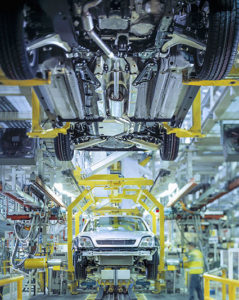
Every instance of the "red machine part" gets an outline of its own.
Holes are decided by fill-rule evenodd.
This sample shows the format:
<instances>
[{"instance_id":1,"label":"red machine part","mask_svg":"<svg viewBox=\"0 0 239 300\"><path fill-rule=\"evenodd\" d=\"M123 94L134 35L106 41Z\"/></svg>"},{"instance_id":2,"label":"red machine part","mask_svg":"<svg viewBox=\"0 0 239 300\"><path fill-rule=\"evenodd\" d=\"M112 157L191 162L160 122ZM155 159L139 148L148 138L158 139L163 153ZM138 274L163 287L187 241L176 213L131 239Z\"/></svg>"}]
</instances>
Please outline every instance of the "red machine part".
<instances>
[{"instance_id":1,"label":"red machine part","mask_svg":"<svg viewBox=\"0 0 239 300\"><path fill-rule=\"evenodd\" d=\"M7 215L7 219L10 219L15 221L16 220L30 220L33 218L30 215L26 214L19 214L15 215ZM57 220L57 217L52 215L49 219L52 220Z\"/></svg>"},{"instance_id":2,"label":"red machine part","mask_svg":"<svg viewBox=\"0 0 239 300\"><path fill-rule=\"evenodd\" d=\"M2 186L0 183L0 192L1 192L8 197L21 205L28 208L32 207L30 206L29 205L24 203L23 201L12 194L7 192L2 192Z\"/></svg>"}]
</instances>

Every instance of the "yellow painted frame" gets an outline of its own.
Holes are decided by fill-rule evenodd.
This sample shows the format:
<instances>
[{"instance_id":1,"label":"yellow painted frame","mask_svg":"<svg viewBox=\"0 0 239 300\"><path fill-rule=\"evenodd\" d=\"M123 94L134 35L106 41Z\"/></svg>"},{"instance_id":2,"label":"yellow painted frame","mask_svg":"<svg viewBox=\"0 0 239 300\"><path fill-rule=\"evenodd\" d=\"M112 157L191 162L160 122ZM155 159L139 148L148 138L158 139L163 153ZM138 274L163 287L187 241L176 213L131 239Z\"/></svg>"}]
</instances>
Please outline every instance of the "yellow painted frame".
<instances>
[{"instance_id":1,"label":"yellow painted frame","mask_svg":"<svg viewBox=\"0 0 239 300\"><path fill-rule=\"evenodd\" d=\"M73 259L72 251L73 231L73 221L72 223L73 215L73 210L76 205L89 194L92 189L85 189L67 208L67 225L68 223L67 231L68 241L67 239L68 253L68 271L70 272L74 272ZM78 213L78 218L82 212L85 211L87 210L94 201L91 199L84 205L86 206L82 207L82 211L80 210Z\"/></svg>"},{"instance_id":2,"label":"yellow painted frame","mask_svg":"<svg viewBox=\"0 0 239 300\"><path fill-rule=\"evenodd\" d=\"M59 133L63 134L67 134L67 132L70 127L70 122L66 122L66 124L61 128L57 128L46 130L43 129L40 124L41 122L41 109L39 100L33 88L32 91L32 131L26 134L31 138L53 138L57 137Z\"/></svg>"},{"instance_id":3,"label":"yellow painted frame","mask_svg":"<svg viewBox=\"0 0 239 300\"><path fill-rule=\"evenodd\" d=\"M139 165L143 166L144 167L147 165L152 158L151 154L150 156L149 154L147 157L140 162L139 161Z\"/></svg>"},{"instance_id":4,"label":"yellow painted frame","mask_svg":"<svg viewBox=\"0 0 239 300\"><path fill-rule=\"evenodd\" d=\"M180 128L174 128L170 126L166 121L162 123L165 129L167 130L167 134L174 134L178 137L181 138L186 138L188 137L193 138L197 137L198 138L202 138L206 136L201 133L201 91L199 90L193 102L192 107L192 123L193 123L192 127L188 130Z\"/></svg>"},{"instance_id":5,"label":"yellow painted frame","mask_svg":"<svg viewBox=\"0 0 239 300\"><path fill-rule=\"evenodd\" d=\"M122 178L117 175L94 175L84 180L79 178L77 169L73 174L76 174L79 185L87 187L67 208L68 236L68 272L74 272L73 259L72 252L73 230L73 226L72 222L73 218L73 210L79 203L79 202L85 198L89 201L82 207L78 207L79 211L75 215L75 234L77 235L79 232L79 218L81 214L89 208L92 204L96 203L96 199L93 198L91 191L96 187L103 187L110 190L118 190L119 187L130 186L130 185L137 186L139 189L125 189L123 193L119 194L115 193L116 198L123 197L128 199L132 199L136 203L141 204L143 208L151 214L152 218L152 231L157 235L157 223L158 215L152 211L155 207L159 208L160 234L159 233L160 241L160 257L159 272L164 271L164 207L145 187L153 184L153 180L150 180L142 178ZM145 197L152 202L152 206L150 208L144 201ZM129 191L135 191L135 195L127 195L126 192ZM112 201L114 195L112 192ZM101 200L99 196L97 201Z\"/></svg>"},{"instance_id":6,"label":"yellow painted frame","mask_svg":"<svg viewBox=\"0 0 239 300\"><path fill-rule=\"evenodd\" d=\"M105 215L103 214L111 212L118 215L125 213L128 215L132 215L139 216L140 214L138 208L132 209L122 209L115 207L107 207L108 206L98 209L94 209L93 207L93 211L95 215Z\"/></svg>"},{"instance_id":7,"label":"yellow painted frame","mask_svg":"<svg viewBox=\"0 0 239 300\"><path fill-rule=\"evenodd\" d=\"M26 134L31 138L53 138L57 137L59 133L63 134L67 134L67 131L70 127L70 123L68 122L61 128L55 128L47 130L45 130L41 127L40 122L41 124L41 116L40 103L38 98L33 88L32 89L32 131ZM51 72L48 72L47 77L46 79L36 78L28 80L16 80L8 79L0 69L0 85L11 86L16 86L31 87L51 84Z\"/></svg>"},{"instance_id":8,"label":"yellow painted frame","mask_svg":"<svg viewBox=\"0 0 239 300\"><path fill-rule=\"evenodd\" d=\"M183 81L183 85L196 86L239 86L239 82L238 78L227 78L229 79L215 80L197 80Z\"/></svg>"},{"instance_id":9,"label":"yellow painted frame","mask_svg":"<svg viewBox=\"0 0 239 300\"><path fill-rule=\"evenodd\" d=\"M51 72L48 72L47 77L46 79L37 78L26 80L16 80L8 79L0 69L0 85L11 86L21 86L30 87L35 86L46 85L51 84Z\"/></svg>"},{"instance_id":10,"label":"yellow painted frame","mask_svg":"<svg viewBox=\"0 0 239 300\"><path fill-rule=\"evenodd\" d=\"M164 271L164 266L165 268L164 262L165 250L164 231L164 220L165 222L164 213L164 207L148 190L144 189L143 192L146 197L154 203L154 207L157 207L159 210L159 215L158 215L151 210L150 213L152 215L153 231L156 235L157 231L156 232L157 227L156 226L157 218L159 218L160 231L159 235L160 245L160 259L159 270L160 272ZM154 217L153 215L154 213Z\"/></svg>"}]
</instances>

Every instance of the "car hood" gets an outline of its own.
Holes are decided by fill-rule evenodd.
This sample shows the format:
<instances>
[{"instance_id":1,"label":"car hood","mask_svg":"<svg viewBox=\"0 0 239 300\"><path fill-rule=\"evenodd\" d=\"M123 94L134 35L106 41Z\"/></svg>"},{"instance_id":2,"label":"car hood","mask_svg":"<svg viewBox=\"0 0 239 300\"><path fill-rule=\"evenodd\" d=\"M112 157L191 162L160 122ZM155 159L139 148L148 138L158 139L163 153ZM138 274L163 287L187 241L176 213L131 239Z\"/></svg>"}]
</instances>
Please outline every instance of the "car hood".
<instances>
[{"instance_id":1,"label":"car hood","mask_svg":"<svg viewBox=\"0 0 239 300\"><path fill-rule=\"evenodd\" d=\"M131 231L133 232L127 231L105 231L97 232L94 231L90 232L83 232L78 235L78 237L84 236L87 237L91 238L92 241L95 247L135 247L139 246L139 244L142 238L146 236L150 236L154 237L153 233L149 231Z\"/></svg>"}]
</instances>

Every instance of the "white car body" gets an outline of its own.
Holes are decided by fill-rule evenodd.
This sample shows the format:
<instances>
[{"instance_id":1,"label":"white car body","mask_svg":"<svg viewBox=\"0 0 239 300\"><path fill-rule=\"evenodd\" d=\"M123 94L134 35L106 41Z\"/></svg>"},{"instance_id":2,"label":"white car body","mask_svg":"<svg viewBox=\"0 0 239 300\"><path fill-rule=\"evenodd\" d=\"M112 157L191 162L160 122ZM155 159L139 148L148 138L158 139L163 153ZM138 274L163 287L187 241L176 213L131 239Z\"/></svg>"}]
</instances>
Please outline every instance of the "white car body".
<instances>
[{"instance_id":1,"label":"white car body","mask_svg":"<svg viewBox=\"0 0 239 300\"><path fill-rule=\"evenodd\" d=\"M77 247L77 251L84 257L93 261L97 265L133 265L137 261L144 261L142 260L152 261L152 257L157 248L155 241L155 236L142 218L130 216L104 216L100 217L96 217L88 221L82 230L75 240L75 247ZM107 229L106 227L100 228L90 228L91 224L96 224L105 220L114 220L114 219L120 222L126 221L125 222L130 230L125 229L123 226L119 225L117 230ZM87 242L91 241L91 247L86 247L82 244L85 238ZM144 239L151 241L150 245L143 246L142 241ZM133 230L133 226L140 224L138 229L145 229L143 230Z\"/></svg>"}]
</instances>

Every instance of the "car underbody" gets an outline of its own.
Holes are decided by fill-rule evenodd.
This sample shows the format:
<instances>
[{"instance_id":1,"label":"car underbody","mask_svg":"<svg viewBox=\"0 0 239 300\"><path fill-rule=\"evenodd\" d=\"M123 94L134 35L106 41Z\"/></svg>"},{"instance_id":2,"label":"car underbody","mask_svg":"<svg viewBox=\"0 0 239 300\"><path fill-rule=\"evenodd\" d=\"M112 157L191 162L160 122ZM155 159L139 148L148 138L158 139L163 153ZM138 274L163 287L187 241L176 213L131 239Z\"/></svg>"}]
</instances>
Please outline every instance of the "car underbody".
<instances>
[{"instance_id":1,"label":"car underbody","mask_svg":"<svg viewBox=\"0 0 239 300\"><path fill-rule=\"evenodd\" d=\"M58 128L67 122L72 122L67 135L60 134L55 140L55 151L59 160L72 160L74 150L115 151L160 150L162 160L174 160L177 156L180 140L173 134L168 135L162 123L167 122L173 127L180 127L198 91L198 87L182 86L183 79L203 79L216 80L224 78L230 70L235 56L239 36L238 1L234 0L227 3L221 0L216 5L213 1L195 0L173 1L153 0L149 1L137 0L110 1L102 0L91 1L59 0L56 6L54 1L41 0L35 1L28 0L13 7L8 3L3 11L1 37L5 37L7 46L11 44L10 36L6 38L4 29L8 24L7 13L11 8L11 18L15 17L22 28L21 33L26 40L22 42L25 49L24 58L17 63L18 48L15 54L7 53L4 45L0 47L1 58L0 63L5 74L12 79L29 79L36 76L44 78L49 70L51 74L51 85L44 87L36 87L35 91L45 112L42 122ZM220 27L223 32L218 31L217 23L224 15L225 19ZM15 66L10 66L10 55L14 56ZM229 29L227 25L229 21L233 24Z\"/></svg>"}]
</instances>

